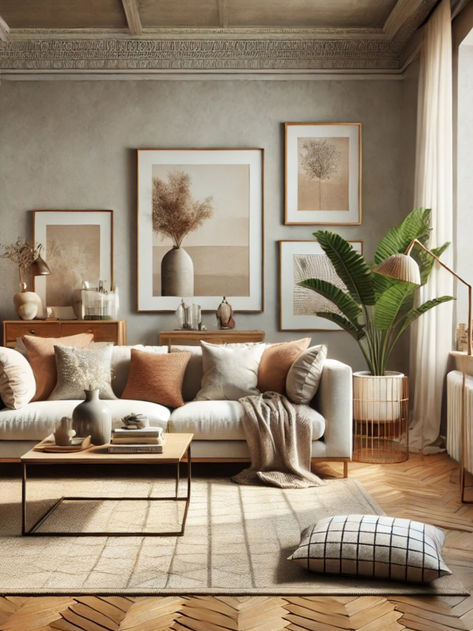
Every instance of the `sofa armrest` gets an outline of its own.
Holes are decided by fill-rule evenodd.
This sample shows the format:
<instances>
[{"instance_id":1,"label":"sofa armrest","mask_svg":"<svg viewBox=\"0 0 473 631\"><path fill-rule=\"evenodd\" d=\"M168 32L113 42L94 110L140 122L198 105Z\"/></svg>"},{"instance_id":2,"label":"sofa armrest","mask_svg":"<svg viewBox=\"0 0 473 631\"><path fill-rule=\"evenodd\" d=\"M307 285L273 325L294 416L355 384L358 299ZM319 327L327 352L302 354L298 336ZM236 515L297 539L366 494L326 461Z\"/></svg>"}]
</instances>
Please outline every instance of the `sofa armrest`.
<instances>
[{"instance_id":1,"label":"sofa armrest","mask_svg":"<svg viewBox=\"0 0 473 631\"><path fill-rule=\"evenodd\" d=\"M337 457L352 458L353 425L352 408L352 372L351 367L339 361L331 359L326 359L318 391L314 401L316 409L324 416L326 425L324 437L327 457Z\"/></svg>"}]
</instances>

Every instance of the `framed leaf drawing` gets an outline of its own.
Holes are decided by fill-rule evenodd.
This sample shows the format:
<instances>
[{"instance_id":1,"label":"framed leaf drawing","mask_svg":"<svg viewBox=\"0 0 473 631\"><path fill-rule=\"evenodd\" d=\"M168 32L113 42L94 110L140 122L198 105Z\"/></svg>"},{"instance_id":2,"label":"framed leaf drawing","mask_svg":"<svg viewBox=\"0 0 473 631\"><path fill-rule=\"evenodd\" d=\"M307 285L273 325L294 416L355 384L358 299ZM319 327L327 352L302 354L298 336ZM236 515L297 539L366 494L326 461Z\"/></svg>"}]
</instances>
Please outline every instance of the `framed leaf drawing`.
<instances>
[{"instance_id":1,"label":"framed leaf drawing","mask_svg":"<svg viewBox=\"0 0 473 631\"><path fill-rule=\"evenodd\" d=\"M285 224L290 225L359 225L361 221L361 123L285 123Z\"/></svg>"},{"instance_id":2,"label":"framed leaf drawing","mask_svg":"<svg viewBox=\"0 0 473 631\"><path fill-rule=\"evenodd\" d=\"M45 306L52 307L57 317L61 319L69 319L78 317L73 308L75 291L80 289L84 280L96 287L99 281L103 281L105 287L111 288L113 281L113 210L37 210L33 213L34 221L34 242L43 244L42 254L51 270L50 276L38 276L34 278L35 291L39 294Z\"/></svg>"},{"instance_id":3,"label":"framed leaf drawing","mask_svg":"<svg viewBox=\"0 0 473 631\"><path fill-rule=\"evenodd\" d=\"M319 311L328 311L339 312L334 304L312 290L297 285L301 281L310 278L319 278L332 283L345 290L345 286L338 276L332 264L316 240L308 241L279 241L280 267L280 330L294 331L303 330L341 330L337 325L315 314ZM359 253L363 254L363 241L350 241L353 248Z\"/></svg>"},{"instance_id":4,"label":"framed leaf drawing","mask_svg":"<svg viewBox=\"0 0 473 631\"><path fill-rule=\"evenodd\" d=\"M182 298L190 299L204 310L215 310L225 295L235 311L261 311L263 307L263 149L138 149L138 208L137 263L138 311L174 311Z\"/></svg>"}]
</instances>

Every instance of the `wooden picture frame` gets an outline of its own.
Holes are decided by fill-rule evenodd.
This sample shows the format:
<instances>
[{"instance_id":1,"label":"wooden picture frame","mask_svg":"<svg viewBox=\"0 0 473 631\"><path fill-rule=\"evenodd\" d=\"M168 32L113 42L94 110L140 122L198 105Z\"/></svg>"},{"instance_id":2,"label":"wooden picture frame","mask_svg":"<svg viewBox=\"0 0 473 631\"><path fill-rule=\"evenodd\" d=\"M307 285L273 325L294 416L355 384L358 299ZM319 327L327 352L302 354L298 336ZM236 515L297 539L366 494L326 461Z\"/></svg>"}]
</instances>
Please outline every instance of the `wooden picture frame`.
<instances>
[{"instance_id":1,"label":"wooden picture frame","mask_svg":"<svg viewBox=\"0 0 473 631\"><path fill-rule=\"evenodd\" d=\"M285 126L285 225L360 225L362 216L361 201L362 180L361 123L301 123L287 122Z\"/></svg>"},{"instance_id":2,"label":"wooden picture frame","mask_svg":"<svg viewBox=\"0 0 473 631\"><path fill-rule=\"evenodd\" d=\"M260 148L236 149L137 149L138 186L137 221L137 308L139 312L162 311L175 311L182 299L198 304L206 311L215 310L225 295L236 312L261 312L264 305L263 273L264 175L264 150ZM185 220L191 223L199 216L203 219L187 234L182 235ZM175 211L175 196L179 186L182 213L178 216Z\"/></svg>"},{"instance_id":3,"label":"wooden picture frame","mask_svg":"<svg viewBox=\"0 0 473 631\"><path fill-rule=\"evenodd\" d=\"M52 308L58 319L73 319L77 317L73 308L74 299L73 292L80 289L84 280L95 286L102 280L109 290L113 285L113 210L33 210L34 244L42 244L41 256L46 260L51 270L51 276L34 276L34 289L40 296L44 305Z\"/></svg>"},{"instance_id":4,"label":"wooden picture frame","mask_svg":"<svg viewBox=\"0 0 473 631\"><path fill-rule=\"evenodd\" d=\"M280 331L341 331L342 329L330 321L315 315L316 311L329 310L331 303L312 290L300 287L295 283L306 278L318 277L338 285L344 289L344 285L336 273L330 261L316 240L305 240L301 241L281 240L279 244ZM348 241L361 255L363 252L363 241ZM306 261L307 276L304 276L303 267L304 258Z\"/></svg>"}]
</instances>

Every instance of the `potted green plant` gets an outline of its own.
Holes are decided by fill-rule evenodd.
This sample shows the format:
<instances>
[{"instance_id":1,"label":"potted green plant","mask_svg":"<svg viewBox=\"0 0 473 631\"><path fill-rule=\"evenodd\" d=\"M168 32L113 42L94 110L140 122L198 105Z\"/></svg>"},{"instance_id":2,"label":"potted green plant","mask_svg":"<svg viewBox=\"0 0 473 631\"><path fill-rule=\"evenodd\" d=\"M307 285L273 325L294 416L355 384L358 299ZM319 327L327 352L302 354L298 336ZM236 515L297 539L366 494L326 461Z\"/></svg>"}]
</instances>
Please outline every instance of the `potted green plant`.
<instances>
[{"instance_id":1,"label":"potted green plant","mask_svg":"<svg viewBox=\"0 0 473 631\"><path fill-rule=\"evenodd\" d=\"M301 281L299 285L316 292L336 305L337 311L322 311L315 314L337 324L356 340L366 361L368 370L356 373L354 381L355 421L391 421L399 418L402 395L402 374L386 370L391 355L402 335L416 319L439 304L452 300L453 296L443 296L431 299L417 306L414 301L417 285L393 279L376 273L376 266L393 254L403 253L415 238L424 244L429 240L431 210L419 208L411 211L401 224L390 229L377 245L372 265L344 239L335 232L320 230L314 234L345 287L341 288L322 279L312 278ZM412 253L419 266L422 285L426 284L435 260L418 247ZM450 244L446 243L430 250L439 257Z\"/></svg>"}]
</instances>

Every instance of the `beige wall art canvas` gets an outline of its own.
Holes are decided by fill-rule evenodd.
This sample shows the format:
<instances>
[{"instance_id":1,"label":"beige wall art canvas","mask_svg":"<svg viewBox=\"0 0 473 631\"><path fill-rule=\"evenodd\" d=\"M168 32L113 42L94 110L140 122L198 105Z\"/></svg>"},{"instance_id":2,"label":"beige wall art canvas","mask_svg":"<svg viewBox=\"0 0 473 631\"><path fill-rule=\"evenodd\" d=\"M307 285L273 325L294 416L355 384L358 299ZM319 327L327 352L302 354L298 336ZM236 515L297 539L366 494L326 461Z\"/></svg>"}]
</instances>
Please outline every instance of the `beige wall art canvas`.
<instances>
[{"instance_id":1,"label":"beige wall art canvas","mask_svg":"<svg viewBox=\"0 0 473 631\"><path fill-rule=\"evenodd\" d=\"M304 287L300 287L297 283L310 278L318 278L329 282L337 286L341 289L346 289L345 285L338 276L332 264L316 240L311 241L280 241L280 316L281 330L341 330L337 325L315 314L321 311L339 312L333 303L315 292ZM362 255L362 241L350 241L351 246Z\"/></svg>"},{"instance_id":2,"label":"beige wall art canvas","mask_svg":"<svg viewBox=\"0 0 473 631\"><path fill-rule=\"evenodd\" d=\"M235 310L259 311L262 307L262 150L158 150L138 150L138 295L139 309L145 311L175 310L181 298L190 299L205 309L215 309L223 296L227 296Z\"/></svg>"},{"instance_id":3,"label":"beige wall art canvas","mask_svg":"<svg viewBox=\"0 0 473 631\"><path fill-rule=\"evenodd\" d=\"M361 223L361 124L349 124L286 123L285 127L286 135L286 201L285 224L323 224L334 225L339 224L352 225Z\"/></svg>"},{"instance_id":4,"label":"beige wall art canvas","mask_svg":"<svg viewBox=\"0 0 473 631\"><path fill-rule=\"evenodd\" d=\"M65 318L75 317L72 307L74 300L74 293L81 288L83 282L87 281L91 286L97 286L101 279L109 288L113 283L112 264L112 211L85 211L34 211L34 224L35 242L43 244L42 252L52 272L48 277L35 277L35 287L45 305L53 308L57 316Z\"/></svg>"}]
</instances>

